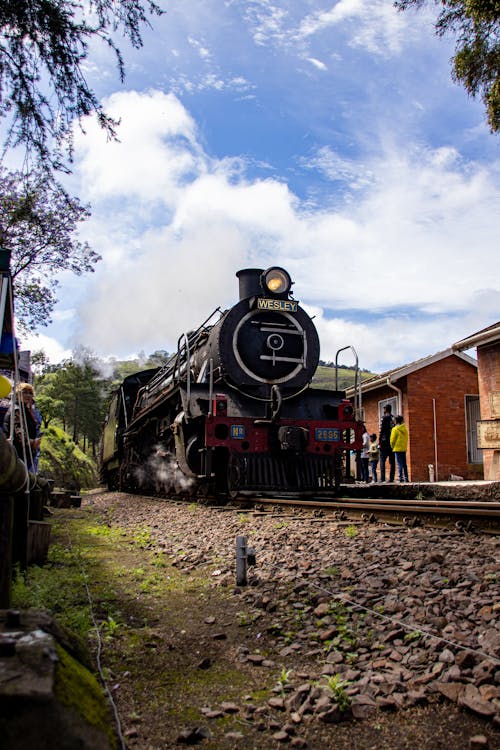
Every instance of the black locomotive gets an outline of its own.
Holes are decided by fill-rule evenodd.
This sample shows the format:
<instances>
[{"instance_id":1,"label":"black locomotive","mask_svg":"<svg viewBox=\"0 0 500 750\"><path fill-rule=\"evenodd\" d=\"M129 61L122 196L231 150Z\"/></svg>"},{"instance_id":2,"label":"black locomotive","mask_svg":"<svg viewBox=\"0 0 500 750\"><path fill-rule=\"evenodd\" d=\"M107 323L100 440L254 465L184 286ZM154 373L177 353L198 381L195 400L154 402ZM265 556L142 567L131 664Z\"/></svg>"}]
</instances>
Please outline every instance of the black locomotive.
<instances>
[{"instance_id":1,"label":"black locomotive","mask_svg":"<svg viewBox=\"0 0 500 750\"><path fill-rule=\"evenodd\" d=\"M344 392L317 389L310 386L319 361L319 342L315 325L291 294L292 278L283 268L273 267L267 270L249 269L238 271L240 301L224 313L219 308L196 330L180 336L176 353L160 368L139 372L126 378L114 394L104 429L101 450L101 478L113 489L187 493L199 496L233 496L241 492L331 493L341 483L345 452L361 449L362 426Z\"/></svg>"}]
</instances>

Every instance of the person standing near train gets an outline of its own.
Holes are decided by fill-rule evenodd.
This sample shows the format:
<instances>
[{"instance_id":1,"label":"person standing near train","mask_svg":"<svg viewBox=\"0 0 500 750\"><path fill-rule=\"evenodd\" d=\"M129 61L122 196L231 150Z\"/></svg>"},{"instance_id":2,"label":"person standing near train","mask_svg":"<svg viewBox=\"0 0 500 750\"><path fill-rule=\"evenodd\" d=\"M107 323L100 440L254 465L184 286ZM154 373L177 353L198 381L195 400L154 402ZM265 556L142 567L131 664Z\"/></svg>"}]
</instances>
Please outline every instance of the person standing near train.
<instances>
[{"instance_id":1,"label":"person standing near train","mask_svg":"<svg viewBox=\"0 0 500 750\"><path fill-rule=\"evenodd\" d=\"M398 467L399 482L408 482L408 473L406 457L408 442L408 430L404 421L403 416L399 415L396 418L396 423L391 432L390 443L395 455Z\"/></svg>"},{"instance_id":2,"label":"person standing near train","mask_svg":"<svg viewBox=\"0 0 500 750\"><path fill-rule=\"evenodd\" d=\"M381 423L379 438L380 460L380 481L385 483L386 479L385 463L388 458L389 462L390 470L389 477L389 481L394 483L395 473L395 457L391 445L391 431L395 425L395 421L392 412L392 408L390 404L386 404L383 411L383 415Z\"/></svg>"},{"instance_id":3,"label":"person standing near train","mask_svg":"<svg viewBox=\"0 0 500 750\"><path fill-rule=\"evenodd\" d=\"M368 451L369 465L371 472L373 482L377 484L377 468L379 460L379 448L377 440L377 435L374 433L370 435L370 443Z\"/></svg>"},{"instance_id":4,"label":"person standing near train","mask_svg":"<svg viewBox=\"0 0 500 750\"><path fill-rule=\"evenodd\" d=\"M38 461L40 453L41 435L41 416L34 403L34 388L29 383L21 382L16 388L16 395L18 402L14 407L14 417L12 425L12 406L8 410L4 419L3 431L8 439L12 436L12 442L20 459L25 460L29 471L36 474L38 467Z\"/></svg>"},{"instance_id":5,"label":"person standing near train","mask_svg":"<svg viewBox=\"0 0 500 750\"><path fill-rule=\"evenodd\" d=\"M362 446L360 461L361 477L361 481L368 483L369 481L369 455L370 437L365 425L363 425Z\"/></svg>"}]
</instances>

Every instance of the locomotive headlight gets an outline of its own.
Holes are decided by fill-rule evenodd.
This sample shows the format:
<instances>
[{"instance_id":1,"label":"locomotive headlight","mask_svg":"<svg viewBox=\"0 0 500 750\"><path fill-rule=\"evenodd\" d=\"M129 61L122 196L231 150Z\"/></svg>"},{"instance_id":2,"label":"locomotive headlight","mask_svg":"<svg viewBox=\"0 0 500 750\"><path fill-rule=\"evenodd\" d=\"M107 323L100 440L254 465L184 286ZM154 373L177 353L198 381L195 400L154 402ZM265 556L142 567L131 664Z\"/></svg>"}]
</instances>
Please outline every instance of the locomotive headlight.
<instances>
[{"instance_id":1,"label":"locomotive headlight","mask_svg":"<svg viewBox=\"0 0 500 750\"><path fill-rule=\"evenodd\" d=\"M285 294L290 290L292 282L290 276L284 269L275 267L265 271L262 277L262 284L265 290L272 294Z\"/></svg>"}]
</instances>

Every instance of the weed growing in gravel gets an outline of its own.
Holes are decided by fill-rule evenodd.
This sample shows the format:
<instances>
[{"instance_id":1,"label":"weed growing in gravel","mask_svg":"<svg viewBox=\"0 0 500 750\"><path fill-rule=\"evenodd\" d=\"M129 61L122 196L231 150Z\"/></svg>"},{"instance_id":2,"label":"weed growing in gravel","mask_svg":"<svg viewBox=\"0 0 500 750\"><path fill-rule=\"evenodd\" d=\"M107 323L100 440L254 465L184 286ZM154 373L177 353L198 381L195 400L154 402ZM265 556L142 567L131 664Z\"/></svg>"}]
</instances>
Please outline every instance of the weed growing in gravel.
<instances>
[{"instance_id":1,"label":"weed growing in gravel","mask_svg":"<svg viewBox=\"0 0 500 750\"><path fill-rule=\"evenodd\" d=\"M253 621L254 618L249 613L243 612L239 612L237 613L238 621L238 626L243 627L247 627L251 625Z\"/></svg>"},{"instance_id":2,"label":"weed growing in gravel","mask_svg":"<svg viewBox=\"0 0 500 750\"><path fill-rule=\"evenodd\" d=\"M283 697L284 697L286 689L290 682L290 677L293 671L294 670L288 670L284 667L283 667L277 681L280 690Z\"/></svg>"},{"instance_id":3,"label":"weed growing in gravel","mask_svg":"<svg viewBox=\"0 0 500 750\"><path fill-rule=\"evenodd\" d=\"M418 640L422 637L423 634L419 631L417 630L412 631L412 632L405 634L404 639L403 639L405 643L410 643L414 642Z\"/></svg>"},{"instance_id":4,"label":"weed growing in gravel","mask_svg":"<svg viewBox=\"0 0 500 750\"><path fill-rule=\"evenodd\" d=\"M345 535L349 538L353 538L357 536L358 532L357 528L352 523L345 528Z\"/></svg>"},{"instance_id":5,"label":"weed growing in gravel","mask_svg":"<svg viewBox=\"0 0 500 750\"><path fill-rule=\"evenodd\" d=\"M339 710L343 712L347 710L351 704L351 697L345 692L350 682L342 679L340 674L338 673L333 676L327 677L327 686L331 692L333 697L339 708Z\"/></svg>"},{"instance_id":6,"label":"weed growing in gravel","mask_svg":"<svg viewBox=\"0 0 500 750\"><path fill-rule=\"evenodd\" d=\"M328 566L323 572L324 574L329 576L335 578L339 577L340 573L339 567L335 566Z\"/></svg>"},{"instance_id":7,"label":"weed growing in gravel","mask_svg":"<svg viewBox=\"0 0 500 750\"><path fill-rule=\"evenodd\" d=\"M274 529L278 530L282 529L287 528L288 524L285 522L275 522L273 526Z\"/></svg>"},{"instance_id":8,"label":"weed growing in gravel","mask_svg":"<svg viewBox=\"0 0 500 750\"><path fill-rule=\"evenodd\" d=\"M112 616L108 616L107 620L101 623L101 630L105 633L106 639L111 640L111 638L117 634L121 626L119 624Z\"/></svg>"},{"instance_id":9,"label":"weed growing in gravel","mask_svg":"<svg viewBox=\"0 0 500 750\"><path fill-rule=\"evenodd\" d=\"M118 533L116 529L114 531L108 524L104 522L100 525L88 525L85 532L94 536L105 537L110 537L114 534Z\"/></svg>"},{"instance_id":10,"label":"weed growing in gravel","mask_svg":"<svg viewBox=\"0 0 500 750\"><path fill-rule=\"evenodd\" d=\"M250 521L250 519L248 515L244 514L238 514L238 519L240 523L249 523Z\"/></svg>"},{"instance_id":11,"label":"weed growing in gravel","mask_svg":"<svg viewBox=\"0 0 500 750\"><path fill-rule=\"evenodd\" d=\"M150 531L145 528L141 528L143 529L138 529L134 531L133 537L133 542L141 548L145 548L152 543L152 536Z\"/></svg>"},{"instance_id":12,"label":"weed growing in gravel","mask_svg":"<svg viewBox=\"0 0 500 750\"><path fill-rule=\"evenodd\" d=\"M275 635L281 635L282 633L282 626L280 623L276 622L268 626L267 630L270 634Z\"/></svg>"},{"instance_id":13,"label":"weed growing in gravel","mask_svg":"<svg viewBox=\"0 0 500 750\"><path fill-rule=\"evenodd\" d=\"M324 648L327 653L333 648L343 650L347 648L357 647L357 639L351 619L352 615L351 611L339 602L331 602L329 609L329 614L334 620L337 632L335 638L325 641Z\"/></svg>"}]
</instances>

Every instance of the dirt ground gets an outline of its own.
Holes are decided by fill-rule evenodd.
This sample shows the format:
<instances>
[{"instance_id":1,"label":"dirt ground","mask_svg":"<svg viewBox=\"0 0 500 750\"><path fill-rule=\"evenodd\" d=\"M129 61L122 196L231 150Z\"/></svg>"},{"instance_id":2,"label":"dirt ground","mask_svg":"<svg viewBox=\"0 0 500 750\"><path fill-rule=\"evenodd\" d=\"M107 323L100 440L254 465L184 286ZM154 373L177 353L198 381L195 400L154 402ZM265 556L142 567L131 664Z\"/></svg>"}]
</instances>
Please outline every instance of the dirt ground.
<instances>
[{"instance_id":1,"label":"dirt ground","mask_svg":"<svg viewBox=\"0 0 500 750\"><path fill-rule=\"evenodd\" d=\"M85 567L95 615L100 624L103 669L118 718L119 745L130 750L168 750L194 744L207 750L273 750L288 746L318 750L328 748L359 750L436 750L454 748L500 748L500 731L493 721L471 713L438 696L406 710L395 710L393 705L371 707L363 719L352 719L348 710L342 717L289 711L282 707L303 685L316 686L325 682L317 649L286 653L274 634L281 607L257 608L253 605L259 585L258 577L253 587L237 587L227 576L227 559L216 538L205 542L206 558L204 562L189 557L200 532L193 507L176 505L169 511L158 511L157 500L138 506L138 500L118 493L95 493L85 499L80 510L57 510L54 514L53 542L73 547ZM186 514L192 520L189 534L186 530ZM97 652L97 638L91 637L91 648ZM175 540L175 555L171 550L170 541Z\"/></svg>"}]
</instances>

